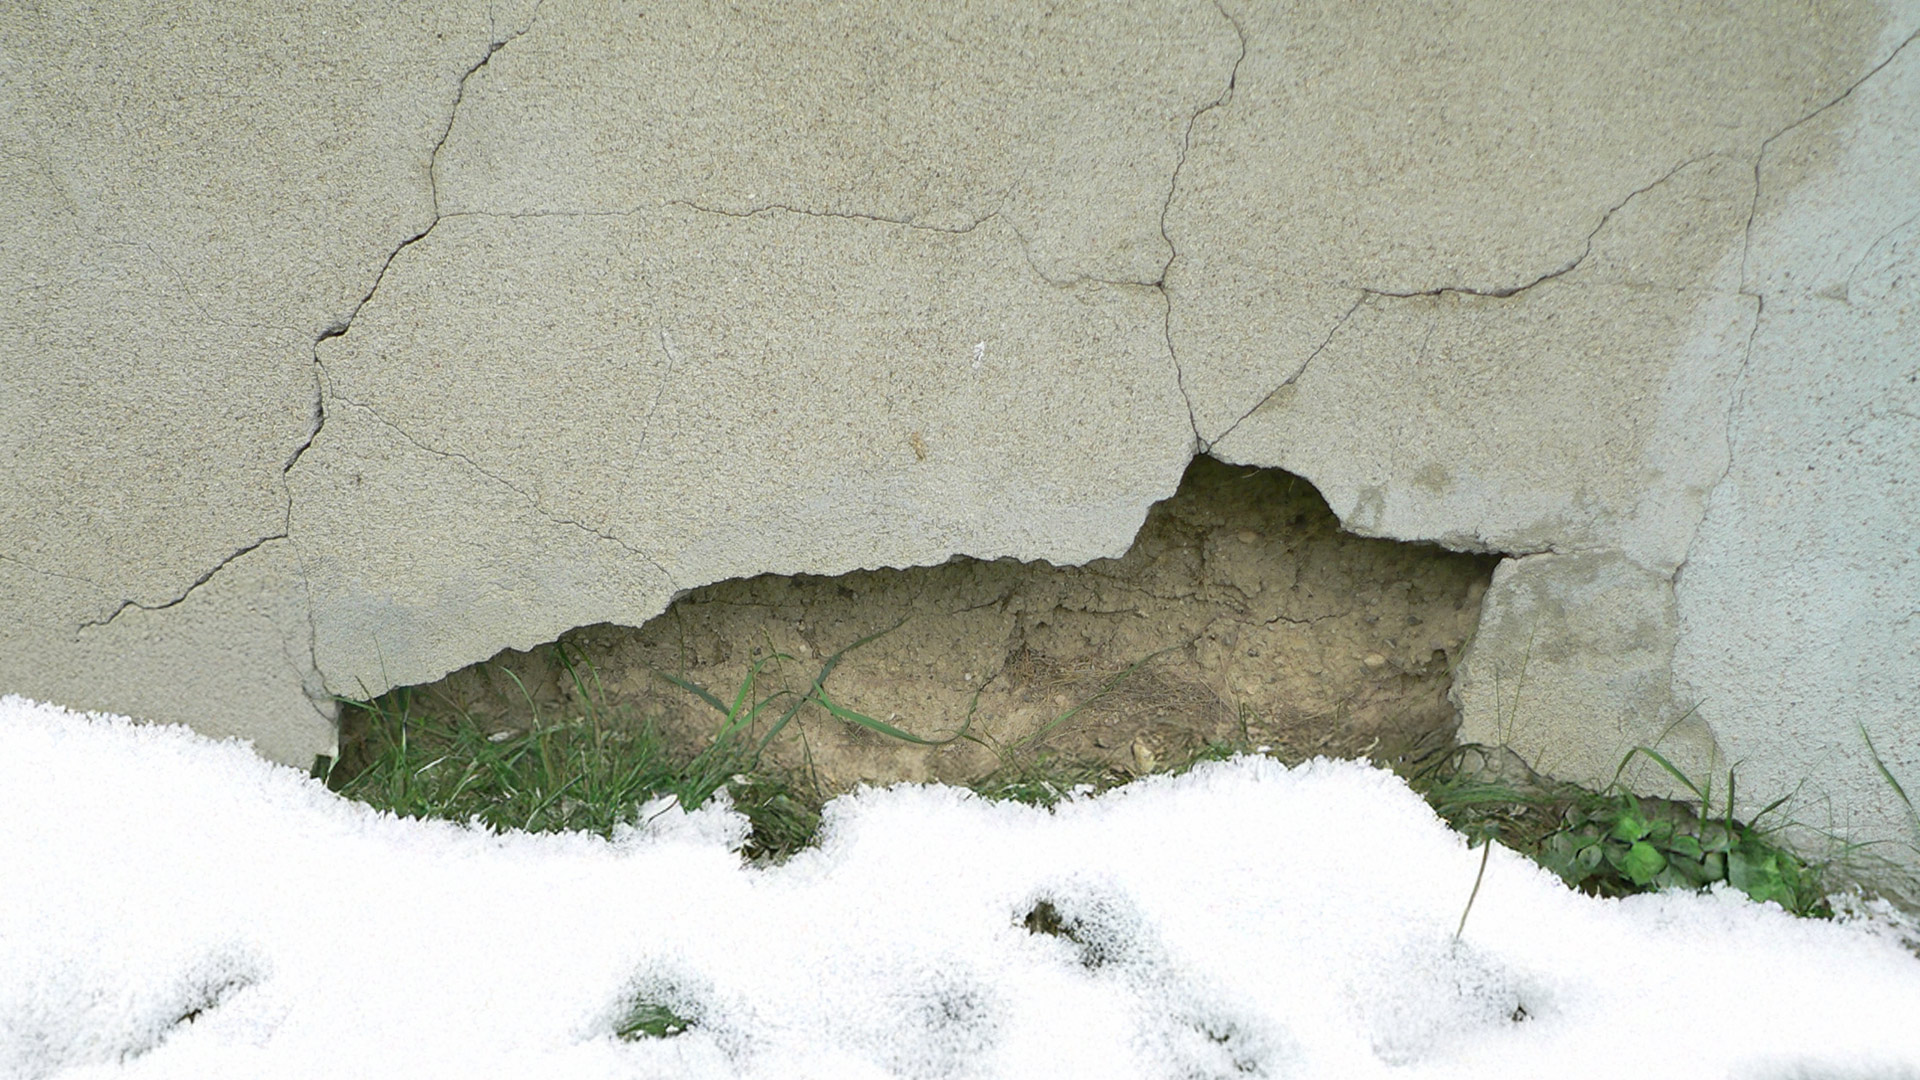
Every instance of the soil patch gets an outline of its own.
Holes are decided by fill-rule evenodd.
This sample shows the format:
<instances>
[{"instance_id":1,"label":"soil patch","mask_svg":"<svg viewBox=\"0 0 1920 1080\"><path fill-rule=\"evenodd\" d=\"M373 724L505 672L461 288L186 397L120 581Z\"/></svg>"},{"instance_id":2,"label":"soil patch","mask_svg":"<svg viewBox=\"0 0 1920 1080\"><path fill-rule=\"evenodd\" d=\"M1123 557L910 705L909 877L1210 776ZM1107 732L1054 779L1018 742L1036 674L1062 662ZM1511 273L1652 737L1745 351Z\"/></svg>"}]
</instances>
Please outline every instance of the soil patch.
<instances>
[{"instance_id":1,"label":"soil patch","mask_svg":"<svg viewBox=\"0 0 1920 1080\"><path fill-rule=\"evenodd\" d=\"M598 709L648 724L690 754L711 741L723 717L697 695L661 676L668 673L730 703L756 663L755 699L786 691L765 716L775 720L839 654L821 685L833 704L944 744L927 747L880 735L809 702L770 744L766 764L807 775L822 794L903 780L970 784L1009 766L1040 759L1130 776L1179 763L1213 746L1264 746L1280 757L1363 756L1386 762L1448 742L1456 719L1447 697L1452 666L1473 630L1495 558L1346 534L1310 483L1282 472L1235 467L1196 458L1176 495L1153 507L1130 552L1077 567L957 558L941 566L856 572L836 577L767 575L696 588L641 628L601 625L571 631L557 644L582 672ZM587 705L553 649L508 652L416 691L494 730L523 729L533 721L529 696L547 719L578 715Z\"/></svg>"}]
</instances>

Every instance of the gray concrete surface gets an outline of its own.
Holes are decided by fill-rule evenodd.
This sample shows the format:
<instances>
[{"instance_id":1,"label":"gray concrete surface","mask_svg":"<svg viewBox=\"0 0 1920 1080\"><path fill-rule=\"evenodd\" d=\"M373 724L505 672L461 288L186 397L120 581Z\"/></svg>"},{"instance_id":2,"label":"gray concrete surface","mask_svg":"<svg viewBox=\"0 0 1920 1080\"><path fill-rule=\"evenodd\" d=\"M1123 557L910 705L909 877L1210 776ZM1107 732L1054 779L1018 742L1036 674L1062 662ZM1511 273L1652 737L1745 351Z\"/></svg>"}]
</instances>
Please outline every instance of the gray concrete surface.
<instances>
[{"instance_id":1,"label":"gray concrete surface","mask_svg":"<svg viewBox=\"0 0 1920 1080\"><path fill-rule=\"evenodd\" d=\"M1738 760L1747 791L1795 784L1839 826L1918 843L1856 737L1867 727L1887 764L1920 788L1916 631L1915 215L1919 4L1243 5L647 7L527 0L377 12L354 4L12 5L0 14L0 530L0 689L245 735L283 761L328 748L332 695L417 682L588 622L644 622L681 590L746 574L934 564L956 553L1076 562L1119 553L1195 451L1306 476L1353 531L1509 555L1455 689L1468 737L1505 739L1590 780L1651 731L1693 769Z\"/></svg>"}]
</instances>

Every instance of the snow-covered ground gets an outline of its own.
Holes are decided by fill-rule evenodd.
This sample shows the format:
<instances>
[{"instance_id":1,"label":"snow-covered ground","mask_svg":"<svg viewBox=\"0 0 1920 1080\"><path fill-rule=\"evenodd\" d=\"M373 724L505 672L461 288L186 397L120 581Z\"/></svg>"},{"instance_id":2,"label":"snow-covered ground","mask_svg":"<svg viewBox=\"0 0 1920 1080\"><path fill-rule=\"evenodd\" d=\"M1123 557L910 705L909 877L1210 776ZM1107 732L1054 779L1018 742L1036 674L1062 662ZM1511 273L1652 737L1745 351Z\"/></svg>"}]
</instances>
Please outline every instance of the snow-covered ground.
<instances>
[{"instance_id":1,"label":"snow-covered ground","mask_svg":"<svg viewBox=\"0 0 1920 1080\"><path fill-rule=\"evenodd\" d=\"M1884 921L1806 922L1727 893L1594 901L1504 849L1495 851L1462 940L1453 934L1480 860L1393 776L1360 764L1318 761L1296 769L1245 758L1041 811L938 787L866 791L831 804L820 846L775 869L746 868L735 853L746 824L725 808L661 812L647 828L616 837L506 835L382 816L230 743L0 698L0 1075L12 1077L778 1077L1101 1077L1920 1077L1920 965ZM623 1043L611 1033L636 994L667 1004L695 1024L678 1037ZM1033 933L1022 921L1044 899L1072 934Z\"/></svg>"}]
</instances>

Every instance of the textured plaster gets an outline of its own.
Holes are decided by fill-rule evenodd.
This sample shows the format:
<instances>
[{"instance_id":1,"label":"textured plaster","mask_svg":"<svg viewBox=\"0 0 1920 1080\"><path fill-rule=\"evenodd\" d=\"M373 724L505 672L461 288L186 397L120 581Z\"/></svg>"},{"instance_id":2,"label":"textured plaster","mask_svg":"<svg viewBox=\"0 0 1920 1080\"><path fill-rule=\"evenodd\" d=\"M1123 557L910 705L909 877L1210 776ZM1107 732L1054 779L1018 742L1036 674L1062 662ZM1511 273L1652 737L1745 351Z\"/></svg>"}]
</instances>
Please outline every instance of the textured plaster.
<instances>
[{"instance_id":1,"label":"textured plaster","mask_svg":"<svg viewBox=\"0 0 1920 1080\"><path fill-rule=\"evenodd\" d=\"M1712 729L1673 697L1671 669L1678 625L1670 579L1614 552L1583 554L1545 554L1505 560L1495 572L1475 639L1456 671L1452 696L1471 722L1463 738L1511 747L1544 773L1605 783L1613 778L1632 746L1658 747L1662 755L1692 776L1705 778L1708 766L1720 766ZM1652 762L1636 758L1624 776L1639 791L1674 787Z\"/></svg>"},{"instance_id":2,"label":"textured plaster","mask_svg":"<svg viewBox=\"0 0 1920 1080\"><path fill-rule=\"evenodd\" d=\"M1675 671L1732 759L1742 761L1742 783L1783 791L1804 783L1794 807L1802 823L1861 839L1920 844L1920 832L1872 760L1867 739L1911 795L1920 785L1920 391L1920 126L1920 44L1912 43L1845 100L1773 140L1760 164L1761 189L1746 251L1745 288L1763 304L1729 425L1731 461L1677 580L1680 639ZM1886 133L1873 141L1856 137L1863 129Z\"/></svg>"},{"instance_id":3,"label":"textured plaster","mask_svg":"<svg viewBox=\"0 0 1920 1080\"><path fill-rule=\"evenodd\" d=\"M1769 781L1831 772L1834 806L1892 828L1857 749L1810 750L1780 729L1812 700L1826 747L1865 724L1900 769L1914 767L1912 512L1904 485L1913 444L1914 3L1555 5L1160 4L1030 8L522 3L379 11L356 5L10 5L0 17L0 608L0 688L246 733L288 761L325 746L326 697L422 680L590 621L640 623L688 588L748 574L939 563L954 554L1077 562L1119 554L1196 450L1306 476L1353 531L1510 555L1457 688L1467 734L1566 750L1585 773L1696 703L1695 750L1744 760ZM1488 688L1541 656L1517 711ZM266 654L259 687L205 676Z\"/></svg>"},{"instance_id":4,"label":"textured plaster","mask_svg":"<svg viewBox=\"0 0 1920 1080\"><path fill-rule=\"evenodd\" d=\"M1498 15L1478 5L1355 5L1327 1L1228 8L1249 43L1230 102L1198 117L1167 218L1167 233L1179 254L1166 275L1174 329L1203 441L1216 442L1278 386L1292 380L1366 296L1456 292L1511 295L1578 266L1594 231L1630 196L1686 163L1721 152L1751 160L1761 140L1844 90L1862 71L1881 16L1867 5L1673 6L1626 16L1616 4L1572 3ZM1281 422L1276 415L1243 435L1241 445Z\"/></svg>"},{"instance_id":5,"label":"textured plaster","mask_svg":"<svg viewBox=\"0 0 1920 1080\"><path fill-rule=\"evenodd\" d=\"M1214 446L1228 459L1279 465L1313 479L1349 528L1371 535L1432 538L1462 549L1513 552L1627 549L1649 568L1670 573L1683 556L1703 498L1725 467L1724 408L1752 325L1755 302L1738 293L1737 249L1752 196L1751 165L1716 155L1682 165L1621 202L1587 240L1580 266L1508 298L1453 292L1403 298L1373 293L1362 297L1305 372L1275 392Z\"/></svg>"},{"instance_id":6,"label":"textured plaster","mask_svg":"<svg viewBox=\"0 0 1920 1080\"><path fill-rule=\"evenodd\" d=\"M965 231L993 216L1014 230L1039 273L1057 281L1088 277L1153 284L1171 255L1160 221L1191 116L1223 93L1241 45L1231 23L1207 0L1149 4L1007 5L984 11L940 5L861 3L835 8L797 8L785 4L668 5L641 13L621 5L548 0L535 27L475 79L439 163L443 211L505 214L614 213L684 202L739 216L772 209L896 222L930 230Z\"/></svg>"},{"instance_id":7,"label":"textured plaster","mask_svg":"<svg viewBox=\"0 0 1920 1080\"><path fill-rule=\"evenodd\" d=\"M322 345L332 418L349 403L386 427L386 437L465 466L434 481L456 502L510 494L572 549L585 537L634 563L647 588L591 587L577 604L514 606L495 622L483 606L459 618L496 627L489 636L531 644L586 621L644 622L681 589L758 572L820 572L941 562L956 552L1079 561L1122 553L1151 502L1172 492L1191 452L1190 426L1164 351L1160 298L1148 287L1091 282L1054 286L1031 271L1011 227L993 220L959 233L782 211L738 217L672 206L617 216L501 218L453 214L397 260L350 332ZM425 649L418 664L389 654L384 672L366 662L366 647L329 641L363 637L363 620L343 617L316 586L323 669L373 689L436 678L450 668L450 650ZM467 596L466 571L448 566L436 528L374 527L395 559L377 578L412 594ZM364 526L348 513L317 548ZM328 467L309 454L295 474Z\"/></svg>"},{"instance_id":8,"label":"textured plaster","mask_svg":"<svg viewBox=\"0 0 1920 1080\"><path fill-rule=\"evenodd\" d=\"M166 6L25 4L0 10L0 293L0 550L14 579L0 624L0 681L14 691L253 735L262 750L297 761L332 742L301 693L310 681L277 663L250 676L218 670L254 656L249 619L228 623L224 648L190 599L246 609L260 582L241 565L268 562L298 584L298 562L254 555L287 538L291 502L284 476L319 426L313 342L348 319L395 247L432 221L431 197L420 181L464 72L488 52L497 13L480 4L384 14L350 6L196 4ZM131 618L141 625L118 655L88 635ZM286 589L275 583L250 614L278 626ZM239 693L265 679L273 693ZM187 665L169 678L162 662Z\"/></svg>"},{"instance_id":9,"label":"textured plaster","mask_svg":"<svg viewBox=\"0 0 1920 1080\"><path fill-rule=\"evenodd\" d=\"M1291 352L1299 361L1251 407L1194 402L1201 432L1224 459L1284 467L1316 482L1349 529L1525 557L1495 575L1480 635L1456 675L1463 739L1512 743L1564 776L1604 784L1633 745L1653 743L1696 775L1731 762L1703 690L1713 682L1757 710L1784 711L1780 700L1761 702L1712 660L1713 679L1675 679L1674 650L1683 640L1673 588L1713 493L1732 467L1730 426L1766 300L1749 263L1749 228L1771 204L1793 205L1812 170L1767 169L1781 140L1893 72L1887 65L1920 20L1908 9L1877 34L1831 20L1797 41L1748 39L1716 35L1626 50L1694 71L1689 86L1730 79L1745 107L1705 111L1671 100L1672 76L1623 89L1617 109L1660 108L1677 119L1664 129L1593 129L1596 139L1641 139L1587 171L1533 170L1541 200L1583 190L1588 232L1566 235L1574 211L1512 221L1490 212L1468 216L1484 233L1458 232L1444 211L1429 225L1391 216L1414 195L1399 190L1383 205L1395 243L1425 237L1400 257L1390 245L1339 273L1347 291L1324 289L1325 270L1299 273L1282 288L1283 259L1258 262L1264 285L1238 294L1249 309L1314 320L1254 343L1260 320L1211 319L1206 332L1178 338L1188 386L1203 385L1209 356ZM1475 126L1417 125L1405 144L1424 146L1416 172L1436 199L1468 183L1502 142ZM1876 160L1897 156L1913 132L1912 113L1862 117L1843 111L1817 143L1827 153L1863 132ZM1371 215L1304 214L1273 227L1326 233L1324 267L1367 247ZM1184 312L1183 273L1203 271L1204 241L1188 240L1178 196L1168 229L1182 253L1168 275L1177 328ZM1881 324L1863 332L1857 345L1879 368L1910 363L1912 335ZM1806 231L1808 239L1835 231L1864 248L1902 219L1857 221L1860 209L1840 196L1852 218L1835 215ZM1779 754L1754 794L1790 791L1814 765ZM1234 164L1222 170L1228 187L1262 183L1269 193L1246 206L1292 207L1261 173ZM1199 128L1181 182L1204 188L1208 116ZM1241 93L1252 99L1263 60L1256 49L1241 69ZM1560 60L1630 69L1640 61L1573 52ZM1602 201L1589 186L1640 169ZM1594 84L1571 78L1554 90L1576 99ZM1209 196L1193 214L1197 230L1221 202ZM1450 260L1423 279L1420 252ZM1243 267L1257 245L1222 246ZM1532 273L1491 274L1486 265L1532 266ZM1885 626L1864 635L1884 645L1898 636ZM1808 365L1784 375L1804 393ZM1760 751L1749 738L1735 741L1742 759ZM1890 191L1911 192L1889 172L1880 180ZM1878 483L1863 471L1848 474L1865 490ZM1872 611L1898 610L1900 603L1882 595ZM1230 291L1210 287L1208 303L1225 303ZM1855 672L1834 693L1858 694ZM1275 243L1296 255L1322 246ZM1760 631L1736 620L1733 637Z\"/></svg>"}]
</instances>

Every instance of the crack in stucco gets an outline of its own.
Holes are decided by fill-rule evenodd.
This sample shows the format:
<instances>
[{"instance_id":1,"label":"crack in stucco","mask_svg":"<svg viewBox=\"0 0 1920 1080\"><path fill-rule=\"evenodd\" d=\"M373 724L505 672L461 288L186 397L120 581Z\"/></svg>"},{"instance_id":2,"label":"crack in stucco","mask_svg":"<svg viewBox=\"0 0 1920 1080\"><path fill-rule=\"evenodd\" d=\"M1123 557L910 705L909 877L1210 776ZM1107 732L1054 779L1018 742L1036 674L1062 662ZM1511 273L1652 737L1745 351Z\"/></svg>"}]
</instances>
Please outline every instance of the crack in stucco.
<instances>
[{"instance_id":1,"label":"crack in stucco","mask_svg":"<svg viewBox=\"0 0 1920 1080\"><path fill-rule=\"evenodd\" d=\"M1683 170L1717 155L1706 154L1680 162L1656 179L1631 192L1604 212L1598 222L1587 234L1580 254L1553 270L1548 271L1525 283L1507 288L1487 289L1470 286L1446 286L1407 292L1398 292L1363 286L1359 287L1362 292L1384 298L1405 299L1442 296L1448 294L1466 295L1491 299L1508 299L1577 270L1592 254L1595 241L1616 214L1637 198L1666 183Z\"/></svg>"},{"instance_id":2,"label":"crack in stucco","mask_svg":"<svg viewBox=\"0 0 1920 1080\"><path fill-rule=\"evenodd\" d=\"M1732 473L1737 451L1736 422L1745 401L1754 347L1766 310L1766 293L1751 281L1754 224L1757 218L1762 194L1766 156L1773 143L1850 98L1853 93L1891 64L1907 48L1920 40L1920 29L1904 39L1881 60L1839 94L1762 140L1754 157L1751 201L1742 231L1739 293L1754 300L1752 320L1740 363L1735 375L1722 425L1725 461L1719 476L1706 488L1701 497L1702 512L1670 577L1676 592L1699 539L1712 498Z\"/></svg>"},{"instance_id":3,"label":"crack in stucco","mask_svg":"<svg viewBox=\"0 0 1920 1080\"><path fill-rule=\"evenodd\" d=\"M1203 452L1209 450L1227 437L1243 422L1257 412L1284 389L1295 384L1306 372L1311 365L1331 344L1340 331L1347 325L1354 315L1368 300L1368 294L1363 291L1355 301L1336 322L1319 345L1298 365L1294 372L1260 399L1209 443L1203 444Z\"/></svg>"},{"instance_id":4,"label":"crack in stucco","mask_svg":"<svg viewBox=\"0 0 1920 1080\"><path fill-rule=\"evenodd\" d=\"M76 582L104 592L109 591L108 588L90 579L77 575L51 570L36 566L16 556L0 553L0 561L11 563L31 573Z\"/></svg>"},{"instance_id":5,"label":"crack in stucco","mask_svg":"<svg viewBox=\"0 0 1920 1080\"><path fill-rule=\"evenodd\" d=\"M1249 51L1246 31L1219 1L1215 0L1215 9L1234 31L1238 42L1238 52L1228 72L1225 88L1214 100L1203 105L1189 116L1182 135L1179 154L1172 170L1158 220L1159 233L1168 252L1157 280L1151 283L1161 294L1163 301L1163 336L1174 371L1177 388L1186 407L1193 436L1193 451L1196 455L1206 453L1211 445L1199 428L1198 417L1179 357L1173 329L1173 299L1166 287L1167 278L1179 253L1167 229L1167 221L1178 190L1180 177L1190 153L1193 130L1206 113L1230 104L1237 87L1238 72Z\"/></svg>"},{"instance_id":6,"label":"crack in stucco","mask_svg":"<svg viewBox=\"0 0 1920 1080\"><path fill-rule=\"evenodd\" d=\"M489 11L489 39L487 51L461 75L447 113L447 119L428 155L426 175L431 218L425 227L404 239L389 252L374 275L371 283L344 318L322 329L312 342L311 354L315 384L311 422L307 435L285 460L280 476L287 507L282 537L292 544L295 563L307 596L306 612L310 669L317 675L321 672L316 598L298 541L292 537L293 498L289 479L292 471L315 442L326 423L326 401L330 390L320 349L325 342L346 335L363 309L371 302L400 253L428 236L446 215L441 214L438 175L440 154L452 132L470 80L506 45L530 32L545 0L537 0L522 26L503 37L499 35L493 12Z\"/></svg>"},{"instance_id":7,"label":"crack in stucco","mask_svg":"<svg viewBox=\"0 0 1920 1080\"><path fill-rule=\"evenodd\" d=\"M294 502L291 484L291 472L318 438L326 422L325 402L327 391L324 367L318 357L318 344L316 340L313 356L314 397L312 407L312 422L305 440L288 456L281 473L281 481L285 495L287 512L286 529L293 556L292 561L307 599L304 609L308 632L308 673L303 673L303 685L307 682L308 674L319 676L319 640L316 598L300 544L292 535L292 519ZM334 718L321 707L316 691L324 689L323 676L321 686L307 686L309 696L316 708L330 721Z\"/></svg>"},{"instance_id":8,"label":"crack in stucco","mask_svg":"<svg viewBox=\"0 0 1920 1080\"><path fill-rule=\"evenodd\" d=\"M503 38L497 37L490 41L486 53L466 70L458 81L455 94L447 112L447 120L429 153L426 172L432 220L422 229L401 241L388 255L375 274L371 285L344 319L324 329L315 340L315 358L318 363L317 350L322 343L346 334L359 314L373 298L395 260L408 248L428 236L445 217L440 210L439 179L439 157L456 124L469 81L490 62L494 55L509 44L531 31L544 0L537 1L524 26Z\"/></svg>"},{"instance_id":9,"label":"crack in stucco","mask_svg":"<svg viewBox=\"0 0 1920 1080\"><path fill-rule=\"evenodd\" d=\"M1752 245L1752 227L1758 211L1761 194L1763 165L1768 151L1773 143L1850 98L1854 92L1888 66L1908 47L1920 38L1920 30L1908 36L1885 57L1839 94L1766 138L1761 143L1754 159L1753 172L1753 196L1743 235L1743 248L1741 262L1741 293L1758 297L1763 295L1748 286Z\"/></svg>"},{"instance_id":10,"label":"crack in stucco","mask_svg":"<svg viewBox=\"0 0 1920 1080\"><path fill-rule=\"evenodd\" d=\"M1876 410L1870 404L1867 408L1867 418L1843 431L1838 438L1842 442L1852 442L1854 438L1867 429L1883 423L1904 421L1911 423L1920 423L1920 415L1903 409Z\"/></svg>"},{"instance_id":11,"label":"crack in stucco","mask_svg":"<svg viewBox=\"0 0 1920 1080\"><path fill-rule=\"evenodd\" d=\"M954 235L966 234L999 217L1001 212L999 208L977 218L965 226L941 226L925 224L914 220L850 211L825 211L778 203L766 204L743 211L736 211L707 205L684 199L673 199L667 203L701 213L734 218L751 218L771 213L784 213L810 217L831 218L893 225L918 230Z\"/></svg>"},{"instance_id":12,"label":"crack in stucco","mask_svg":"<svg viewBox=\"0 0 1920 1080\"><path fill-rule=\"evenodd\" d=\"M326 390L324 380L324 369L316 356L313 362L313 371L315 390L311 410L311 420L308 432L304 438L287 457L281 470L281 481L286 493L289 517L291 513L292 498L290 489L286 489L289 475L316 440L324 426L326 418L325 405Z\"/></svg>"},{"instance_id":13,"label":"crack in stucco","mask_svg":"<svg viewBox=\"0 0 1920 1080\"><path fill-rule=\"evenodd\" d=\"M76 633L108 625L129 609L148 611L166 610L182 603L198 589L213 579L219 572L232 563L270 542L289 539L284 531L260 538L233 551L187 586L179 595L155 604L147 604L129 599L122 600L112 613L103 618L84 621L78 625Z\"/></svg>"},{"instance_id":14,"label":"crack in stucco","mask_svg":"<svg viewBox=\"0 0 1920 1080\"><path fill-rule=\"evenodd\" d=\"M1920 221L1920 214L1916 214L1899 222L1878 236L1869 244L1863 247L1861 256L1849 267L1848 273L1842 284L1840 300L1851 305L1851 291L1854 280L1863 264L1888 240Z\"/></svg>"},{"instance_id":15,"label":"crack in stucco","mask_svg":"<svg viewBox=\"0 0 1920 1080\"><path fill-rule=\"evenodd\" d=\"M1207 453L1287 387L1294 385L1370 298L1403 299L1440 296L1450 293L1493 299L1507 299L1577 270L1591 256L1595 242L1616 214L1640 196L1665 183L1686 168L1716 155L1709 154L1683 160L1649 183L1634 190L1604 211L1586 237L1579 254L1559 267L1520 285L1501 289L1487 289L1470 286L1448 286L1409 292L1398 292L1334 281L1326 284L1356 292L1356 300L1331 327L1324 339L1286 376L1210 441L1200 431L1178 358L1172 323L1172 297L1167 293L1165 335L1195 435L1196 452ZM1176 193L1179 175L1190 149L1192 129L1206 112L1230 103L1237 81L1238 70L1247 53L1246 35L1238 23L1221 7L1220 11L1240 36L1241 52L1234 65L1226 91L1216 100L1196 112L1190 119L1171 187L1162 209L1161 232L1171 251L1158 286L1165 295L1165 279L1178 255L1166 228L1166 220Z\"/></svg>"},{"instance_id":16,"label":"crack in stucco","mask_svg":"<svg viewBox=\"0 0 1920 1080\"><path fill-rule=\"evenodd\" d=\"M636 444L635 457L641 457L660 403L670 382L674 369L679 363L678 351L674 346L670 332L663 325L658 332L662 348L667 357L667 362L658 381L647 413L642 423L639 437Z\"/></svg>"},{"instance_id":17,"label":"crack in stucco","mask_svg":"<svg viewBox=\"0 0 1920 1080\"><path fill-rule=\"evenodd\" d=\"M95 230L89 229L108 246L136 249L144 252L170 276L188 303L207 324L237 329L273 329L298 333L298 328L289 324L242 321L222 318L213 314L200 299L185 276L175 263L166 257L151 242L107 237Z\"/></svg>"},{"instance_id":18,"label":"crack in stucco","mask_svg":"<svg viewBox=\"0 0 1920 1080\"><path fill-rule=\"evenodd\" d=\"M559 514L543 505L537 497L481 465L470 456L459 452L437 448L422 442L402 427L382 415L374 406L344 397L336 390L331 393L335 401L363 410L378 423L423 452L445 459L456 460L524 500L539 514L552 523L575 528L597 539L611 543L629 554L646 562L660 572L672 589L680 588L670 572L651 555L630 545L616 535L590 525L582 521Z\"/></svg>"},{"instance_id":19,"label":"crack in stucco","mask_svg":"<svg viewBox=\"0 0 1920 1080\"><path fill-rule=\"evenodd\" d=\"M145 603L124 597L107 617L84 621L77 625L76 633L108 625L129 609L152 611L166 610L182 603L195 591L210 581L223 569L240 558L276 540L291 540L293 505L289 474L317 436L325 420L323 402L317 386L312 421L309 431L283 462L277 478L282 492L282 518L278 532L258 537L229 553L175 596L157 603ZM101 587L90 581L84 583Z\"/></svg>"}]
</instances>

